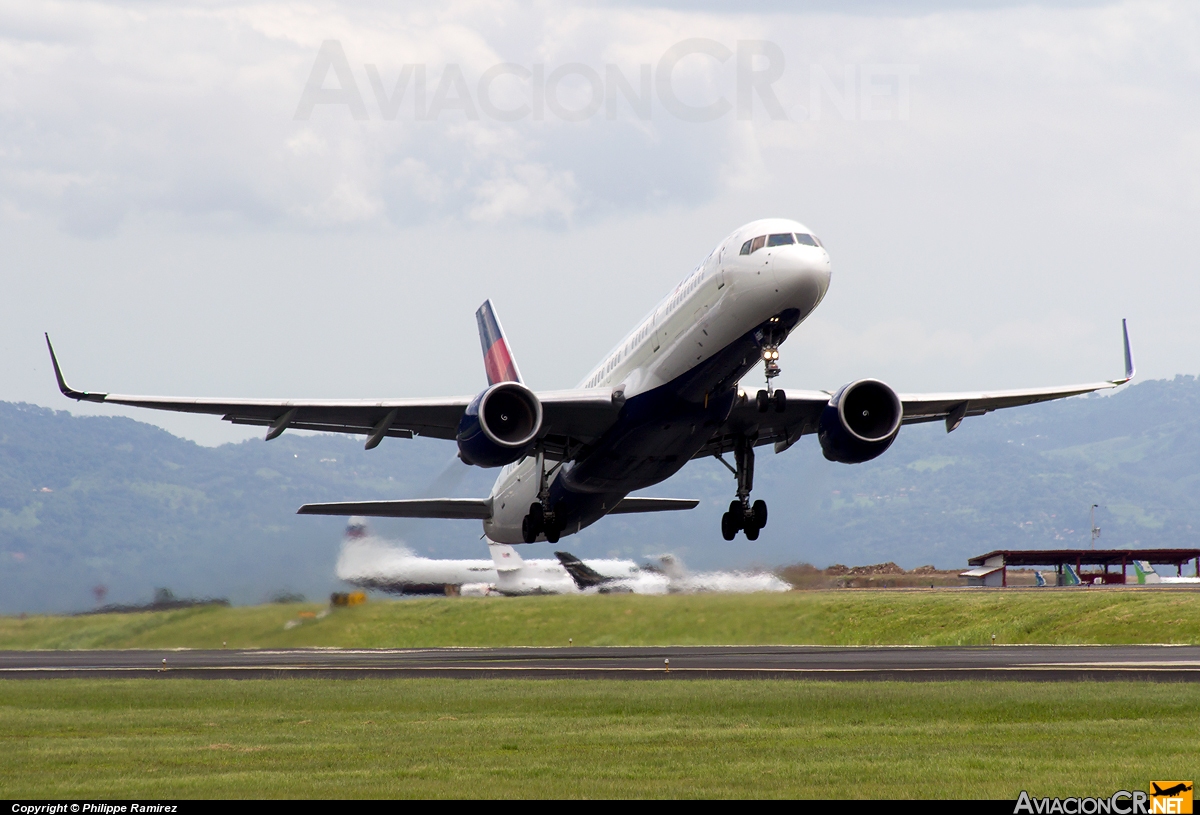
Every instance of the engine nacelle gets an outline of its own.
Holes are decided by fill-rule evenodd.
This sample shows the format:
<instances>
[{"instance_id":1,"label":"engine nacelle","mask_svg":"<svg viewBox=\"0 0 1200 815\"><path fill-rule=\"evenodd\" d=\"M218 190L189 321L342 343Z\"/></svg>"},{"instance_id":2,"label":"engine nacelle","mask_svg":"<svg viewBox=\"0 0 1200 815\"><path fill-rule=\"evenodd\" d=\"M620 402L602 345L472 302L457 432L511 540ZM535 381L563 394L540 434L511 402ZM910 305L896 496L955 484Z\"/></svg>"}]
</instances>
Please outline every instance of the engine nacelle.
<instances>
[{"instance_id":1,"label":"engine nacelle","mask_svg":"<svg viewBox=\"0 0 1200 815\"><path fill-rule=\"evenodd\" d=\"M498 467L517 461L530 451L541 429L543 416L542 406L534 393L519 382L501 382L492 385L471 401L460 420L457 436L460 457L465 463L482 467Z\"/></svg>"},{"instance_id":2,"label":"engine nacelle","mask_svg":"<svg viewBox=\"0 0 1200 815\"><path fill-rule=\"evenodd\" d=\"M894 390L880 380L864 379L843 386L830 400L819 420L818 437L824 455L828 460L844 463L861 463L878 457L889 448L898 434L903 414L902 404Z\"/></svg>"}]
</instances>

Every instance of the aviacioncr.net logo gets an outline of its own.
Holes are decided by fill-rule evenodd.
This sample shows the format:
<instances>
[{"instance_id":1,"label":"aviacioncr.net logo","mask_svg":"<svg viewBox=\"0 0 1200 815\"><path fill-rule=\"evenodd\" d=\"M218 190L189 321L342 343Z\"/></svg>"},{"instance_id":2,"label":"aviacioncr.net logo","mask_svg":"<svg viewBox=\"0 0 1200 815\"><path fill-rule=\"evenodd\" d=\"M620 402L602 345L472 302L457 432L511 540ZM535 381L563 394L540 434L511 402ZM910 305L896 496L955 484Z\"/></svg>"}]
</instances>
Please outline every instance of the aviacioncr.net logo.
<instances>
[{"instance_id":1,"label":"aviacioncr.net logo","mask_svg":"<svg viewBox=\"0 0 1200 815\"><path fill-rule=\"evenodd\" d=\"M1155 781L1150 783L1150 792L1121 790L1108 797L1032 798L1026 790L1021 792L1013 814L1026 813L1030 815L1190 815L1193 811L1193 783L1189 781Z\"/></svg>"}]
</instances>

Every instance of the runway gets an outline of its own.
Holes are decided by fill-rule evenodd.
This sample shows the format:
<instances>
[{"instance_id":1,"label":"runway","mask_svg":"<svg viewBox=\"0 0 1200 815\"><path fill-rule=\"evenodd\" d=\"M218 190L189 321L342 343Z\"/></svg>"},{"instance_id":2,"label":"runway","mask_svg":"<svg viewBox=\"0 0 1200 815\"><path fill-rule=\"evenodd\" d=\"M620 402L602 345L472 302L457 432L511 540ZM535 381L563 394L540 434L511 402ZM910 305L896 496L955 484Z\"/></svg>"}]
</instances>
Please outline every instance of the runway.
<instances>
[{"instance_id":1,"label":"runway","mask_svg":"<svg viewBox=\"0 0 1200 815\"><path fill-rule=\"evenodd\" d=\"M817 647L813 646L464 648L352 650L333 649L0 651L0 679L100 678L163 678L235 679L294 678L402 678L433 677L467 678L679 680L688 679L777 679L855 681L1011 680L1034 681L1122 680L1200 682L1200 646L1021 646L981 647Z\"/></svg>"}]
</instances>

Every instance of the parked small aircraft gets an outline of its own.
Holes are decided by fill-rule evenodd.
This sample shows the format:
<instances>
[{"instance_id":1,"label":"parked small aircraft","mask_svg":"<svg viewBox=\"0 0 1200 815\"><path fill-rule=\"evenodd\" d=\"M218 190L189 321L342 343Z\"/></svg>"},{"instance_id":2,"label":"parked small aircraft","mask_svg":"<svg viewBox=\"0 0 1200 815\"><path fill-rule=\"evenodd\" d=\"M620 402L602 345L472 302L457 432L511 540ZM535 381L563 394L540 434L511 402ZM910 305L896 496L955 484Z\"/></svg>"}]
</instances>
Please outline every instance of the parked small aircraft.
<instances>
[{"instance_id":1,"label":"parked small aircraft","mask_svg":"<svg viewBox=\"0 0 1200 815\"><path fill-rule=\"evenodd\" d=\"M580 589L557 559L522 559L510 545L488 542L491 559L438 559L419 556L404 546L382 539L372 534L364 518L353 517L347 526L336 568L336 577L356 586L402 594L445 594L471 596L580 593ZM640 575L641 571L632 560L597 559L588 561L589 567L605 580L627 581ZM665 593L668 580L660 574L648 573L651 578L637 587L647 593ZM654 591L654 583L662 584L660 591Z\"/></svg>"},{"instance_id":2,"label":"parked small aircraft","mask_svg":"<svg viewBox=\"0 0 1200 815\"><path fill-rule=\"evenodd\" d=\"M403 594L445 594L471 596L549 594L611 593L663 594L667 593L788 591L791 587L772 573L712 572L691 574L674 554L659 555L643 567L628 559L590 559L585 562L566 552L555 552L556 559L523 559L511 545L488 542L491 559L436 559L419 556L405 547L374 536L363 518L351 518L345 533L336 568L337 578L361 587Z\"/></svg>"},{"instance_id":3,"label":"parked small aircraft","mask_svg":"<svg viewBox=\"0 0 1200 815\"><path fill-rule=\"evenodd\" d=\"M1164 585L1173 585L1200 584L1200 576L1177 576L1161 575L1157 573L1152 564L1144 560L1134 560L1134 566L1138 584L1151 585L1159 584Z\"/></svg>"},{"instance_id":4,"label":"parked small aircraft","mask_svg":"<svg viewBox=\"0 0 1200 815\"><path fill-rule=\"evenodd\" d=\"M235 424L265 426L268 441L290 428L364 434L368 451L385 439L421 435L456 441L460 458L469 465L502 468L489 496L475 499L428 499L307 504L298 510L304 514L479 519L489 540L504 543L556 542L611 514L681 510L696 507L696 500L629 496L630 492L660 484L694 458L717 457L735 477L735 497L721 519L722 537L732 541L740 530L753 541L769 521L766 502L752 499L756 447L770 444L780 454L806 434L816 434L826 459L855 464L876 458L892 445L902 425L942 420L950 433L968 416L1117 387L1134 377L1134 364L1123 322L1125 377L1075 386L957 393L899 394L879 379L858 379L832 391L776 389L781 343L823 300L831 279L830 256L812 231L794 220L770 219L748 223L725 238L571 390L536 392L527 387L489 299L476 312L488 384L478 395L453 398L354 400L261 400L128 396L71 389L50 349L61 393L76 400L218 415ZM761 361L767 382L755 394L745 390L740 381Z\"/></svg>"}]
</instances>

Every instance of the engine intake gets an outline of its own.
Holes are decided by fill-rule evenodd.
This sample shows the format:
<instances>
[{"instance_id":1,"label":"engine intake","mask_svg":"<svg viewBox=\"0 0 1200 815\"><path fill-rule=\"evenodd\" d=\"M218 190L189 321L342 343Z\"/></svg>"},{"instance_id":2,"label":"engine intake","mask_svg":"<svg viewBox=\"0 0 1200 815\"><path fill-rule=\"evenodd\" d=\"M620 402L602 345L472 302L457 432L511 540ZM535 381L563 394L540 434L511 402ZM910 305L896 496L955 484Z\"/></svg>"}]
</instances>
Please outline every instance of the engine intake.
<instances>
[{"instance_id":1,"label":"engine intake","mask_svg":"<svg viewBox=\"0 0 1200 815\"><path fill-rule=\"evenodd\" d=\"M903 416L903 407L895 391L880 380L864 379L845 385L832 397L822 413L818 427L818 436L824 456L829 460L845 463L861 463L879 456L889 448L898 434Z\"/></svg>"},{"instance_id":2,"label":"engine intake","mask_svg":"<svg viewBox=\"0 0 1200 815\"><path fill-rule=\"evenodd\" d=\"M479 394L468 406L459 423L457 438L461 459L468 464L484 467L502 466L516 461L526 455L532 447L541 429L543 417L542 406L534 393L522 384L515 382L502 382L491 386Z\"/></svg>"}]
</instances>

